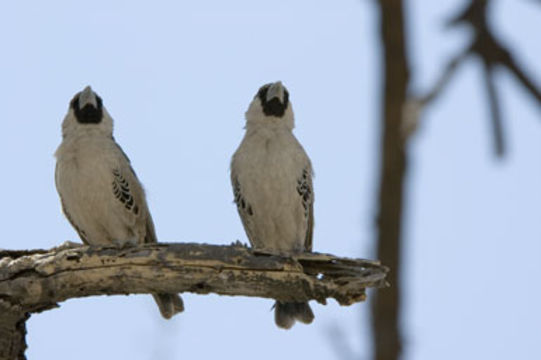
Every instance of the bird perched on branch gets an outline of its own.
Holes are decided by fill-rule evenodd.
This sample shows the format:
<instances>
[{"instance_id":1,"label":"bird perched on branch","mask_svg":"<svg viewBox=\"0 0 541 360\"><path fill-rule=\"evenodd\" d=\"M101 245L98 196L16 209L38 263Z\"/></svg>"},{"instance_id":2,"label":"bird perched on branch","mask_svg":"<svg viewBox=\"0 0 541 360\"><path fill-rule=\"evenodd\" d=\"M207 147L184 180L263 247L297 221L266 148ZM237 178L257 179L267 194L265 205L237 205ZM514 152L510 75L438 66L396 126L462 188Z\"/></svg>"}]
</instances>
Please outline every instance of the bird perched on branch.
<instances>
[{"instance_id":1,"label":"bird perched on branch","mask_svg":"<svg viewBox=\"0 0 541 360\"><path fill-rule=\"evenodd\" d=\"M313 210L314 196L312 182L312 169L310 160L301 145L292 133L294 126L294 118L288 92L281 82L275 82L261 87L251 103L246 113L246 133L231 162L231 178L236 206L245 230L253 248L260 251L284 255L288 255L312 250ZM298 302L281 302L277 301L275 305L275 322L280 328L290 329L297 320L307 324L313 322L314 316L308 303Z\"/></svg>"},{"instance_id":2,"label":"bird perched on branch","mask_svg":"<svg viewBox=\"0 0 541 360\"><path fill-rule=\"evenodd\" d=\"M103 246L122 246L157 242L153 221L148 208L143 188L131 166L130 161L113 137L113 121L102 103L102 99L87 86L84 90L76 94L71 101L68 112L62 124L62 142L55 154L57 160L55 176L56 187L59 194L64 214L86 245ZM178 294L152 294L163 317L168 319L177 313L183 311L183 302Z\"/></svg>"}]
</instances>

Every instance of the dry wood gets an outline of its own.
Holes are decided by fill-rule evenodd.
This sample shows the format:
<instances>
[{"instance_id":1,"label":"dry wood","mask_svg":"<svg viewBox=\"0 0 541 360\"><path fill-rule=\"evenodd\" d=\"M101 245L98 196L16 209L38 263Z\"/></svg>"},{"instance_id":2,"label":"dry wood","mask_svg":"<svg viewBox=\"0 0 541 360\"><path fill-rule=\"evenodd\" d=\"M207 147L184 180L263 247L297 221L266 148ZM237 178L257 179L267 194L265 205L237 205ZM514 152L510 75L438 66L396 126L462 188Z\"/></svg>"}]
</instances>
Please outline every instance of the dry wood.
<instances>
[{"instance_id":1,"label":"dry wood","mask_svg":"<svg viewBox=\"0 0 541 360\"><path fill-rule=\"evenodd\" d=\"M333 298L342 305L348 305L365 300L365 287L384 287L387 268L375 261L341 258L326 254L308 253L290 258L268 254L256 253L242 245L223 246L196 244L156 244L120 249L79 246L62 249L22 251L0 251L0 325L0 359L17 359L12 349L22 346L22 355L24 351L25 322L29 313L42 311L57 307L57 303L72 298L101 295L190 292L200 294L216 293L221 295L262 297L288 301L302 301L315 300L325 305L327 298Z\"/></svg>"}]
</instances>

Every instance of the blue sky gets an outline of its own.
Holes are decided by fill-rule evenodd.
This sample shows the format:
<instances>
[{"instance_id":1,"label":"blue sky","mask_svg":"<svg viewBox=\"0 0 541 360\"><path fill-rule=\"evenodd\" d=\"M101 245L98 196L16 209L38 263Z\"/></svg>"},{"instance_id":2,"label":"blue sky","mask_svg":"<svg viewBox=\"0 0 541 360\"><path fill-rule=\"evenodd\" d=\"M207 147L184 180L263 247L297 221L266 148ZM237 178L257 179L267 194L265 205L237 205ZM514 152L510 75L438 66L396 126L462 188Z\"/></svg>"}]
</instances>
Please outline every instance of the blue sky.
<instances>
[{"instance_id":1,"label":"blue sky","mask_svg":"<svg viewBox=\"0 0 541 360\"><path fill-rule=\"evenodd\" d=\"M1 213L3 232L0 248L47 248L78 237L62 215L54 184L54 152L60 141L60 125L73 94L89 84L99 93L115 121L115 138L124 148L146 188L159 239L165 242L199 242L225 244L246 238L234 206L229 181L229 159L243 136L244 112L260 84L281 79L289 89L297 123L295 133L311 157L315 168L316 220L314 250L348 256L372 258L379 141L379 49L376 10L372 1L276 1L272 3L245 1L154 2L97 0L91 3L64 1L3 2L0 7L2 129L0 151L4 175L0 179L4 193ZM408 206L405 211L404 324L407 359L540 358L539 345L541 292L536 284L541 273L541 226L539 221L541 170L538 158L541 148L541 110L505 71L499 74L509 154L505 161L496 161L492 153L488 113L479 64L472 60L462 66L448 89L423 118L422 125L409 146L411 163L408 179ZM89 359L102 358L161 359L226 357L267 359L305 357L324 359L337 357L332 340L338 333L357 358L370 353L367 322L369 304L341 307L331 300L328 306L312 305L317 319L311 326L297 325L287 333L274 327L270 300L183 294L187 312L169 321L162 320L150 296L121 296L69 300L57 309L33 316L28 324L28 359ZM442 22L465 2L417 0L408 2L408 26L415 88L429 87L447 58L467 43L467 31L445 30ZM497 0L492 20L498 32L536 81L541 85L539 26L541 8L532 1Z\"/></svg>"}]
</instances>

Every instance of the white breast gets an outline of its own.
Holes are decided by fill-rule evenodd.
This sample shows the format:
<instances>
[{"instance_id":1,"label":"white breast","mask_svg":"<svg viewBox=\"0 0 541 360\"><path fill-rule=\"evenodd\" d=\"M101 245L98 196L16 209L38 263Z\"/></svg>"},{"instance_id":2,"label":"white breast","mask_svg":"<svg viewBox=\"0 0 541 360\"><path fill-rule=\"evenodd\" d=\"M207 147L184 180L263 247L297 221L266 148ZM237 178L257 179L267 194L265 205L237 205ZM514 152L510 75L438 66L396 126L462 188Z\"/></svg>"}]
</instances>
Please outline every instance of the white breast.
<instances>
[{"instance_id":1,"label":"white breast","mask_svg":"<svg viewBox=\"0 0 541 360\"><path fill-rule=\"evenodd\" d=\"M137 242L137 236L134 231L133 226L135 218L128 222L121 206L113 195L112 186L112 170L117 167L122 158L120 151L112 139L104 136L75 136L64 141L56 152L57 164L55 177L57 189L61 198L66 214L80 231L85 233L86 241L92 245L122 245L128 242Z\"/></svg>"},{"instance_id":2,"label":"white breast","mask_svg":"<svg viewBox=\"0 0 541 360\"><path fill-rule=\"evenodd\" d=\"M253 214L250 221L244 221L245 225L251 228L246 232L252 234L250 241L255 248L266 249L285 253L302 251L306 237L307 225L302 200L297 191L297 182L305 168L310 166L308 158L304 151L289 129L264 129L248 132L233 158L232 169L235 173L244 199L251 206Z\"/></svg>"}]
</instances>

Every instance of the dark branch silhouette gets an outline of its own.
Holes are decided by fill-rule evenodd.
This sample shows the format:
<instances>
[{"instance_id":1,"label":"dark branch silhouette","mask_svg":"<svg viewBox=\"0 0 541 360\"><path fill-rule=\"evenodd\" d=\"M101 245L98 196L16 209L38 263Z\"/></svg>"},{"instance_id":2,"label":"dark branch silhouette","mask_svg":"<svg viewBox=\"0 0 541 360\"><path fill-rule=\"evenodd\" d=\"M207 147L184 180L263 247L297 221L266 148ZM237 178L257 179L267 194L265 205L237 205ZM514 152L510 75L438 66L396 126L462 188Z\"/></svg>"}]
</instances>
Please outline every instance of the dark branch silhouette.
<instances>
[{"instance_id":1,"label":"dark branch silhouette","mask_svg":"<svg viewBox=\"0 0 541 360\"><path fill-rule=\"evenodd\" d=\"M399 278L399 271L401 267L401 249L402 211L404 196L404 184L406 175L407 161L405 149L405 138L402 133L403 113L409 82L409 67L406 54L403 5L401 0L379 0L380 34L382 42L382 61L384 65L381 112L382 136L380 155L379 194L377 217L377 255L391 270L388 277L391 287L381 294L374 294L372 305L374 348L375 359L379 360L396 359L400 356L402 347L402 337L399 325L401 305L401 288Z\"/></svg>"},{"instance_id":2,"label":"dark branch silhouette","mask_svg":"<svg viewBox=\"0 0 541 360\"><path fill-rule=\"evenodd\" d=\"M374 360L398 360L402 350L402 338L400 326L401 304L401 291L400 282L402 238L402 212L404 205L404 185L406 177L408 161L406 147L409 136L415 129L423 110L434 103L455 76L459 67L467 58L472 57L479 59L483 72L484 84L490 109L492 136L496 156L503 157L506 149L500 98L498 92L496 77L498 67L507 69L541 106L541 91L520 66L513 55L495 36L487 22L490 0L471 0L464 9L448 23L450 27L466 25L473 29L471 43L450 59L443 68L432 87L423 93L406 93L409 86L409 66L406 53L407 33L404 23L403 0L379 0L380 36L382 47L383 79L382 94L381 143L378 204L377 213L377 257L391 269L388 279L392 287L374 296L372 317Z\"/></svg>"},{"instance_id":3,"label":"dark branch silhouette","mask_svg":"<svg viewBox=\"0 0 541 360\"><path fill-rule=\"evenodd\" d=\"M483 64L485 85L487 92L491 116L495 153L501 158L505 152L505 145L502 126L501 108L497 92L494 75L494 65L489 63L485 62Z\"/></svg>"},{"instance_id":4,"label":"dark branch silhouette","mask_svg":"<svg viewBox=\"0 0 541 360\"><path fill-rule=\"evenodd\" d=\"M480 59L483 72L483 76L490 110L492 133L495 154L499 157L503 157L506 149L504 135L501 102L498 96L496 77L496 68L501 67L506 69L515 76L518 81L541 107L541 91L527 75L525 71L518 64L512 53L501 42L494 34L488 23L488 17L491 0L472 0L460 13L448 22L448 27L467 26L473 31L471 43L445 66L440 76L433 87L423 95L412 95L413 100L422 108L431 104L445 88L452 78L456 69L467 57L472 56Z\"/></svg>"}]
</instances>

